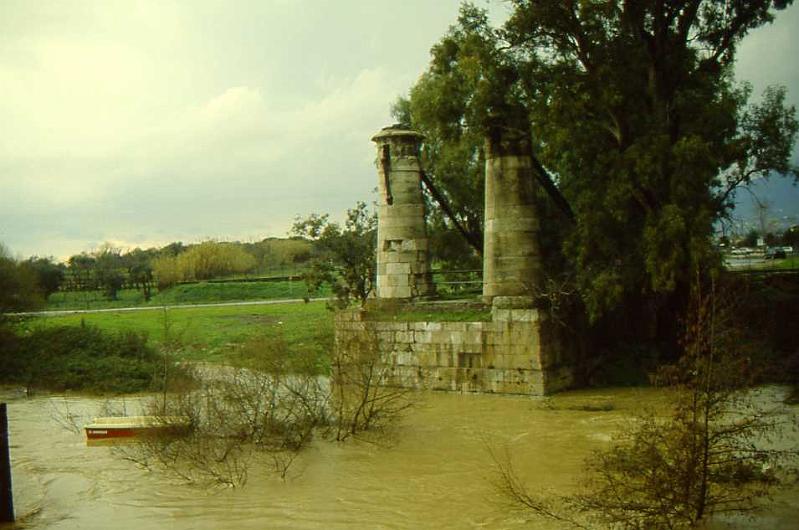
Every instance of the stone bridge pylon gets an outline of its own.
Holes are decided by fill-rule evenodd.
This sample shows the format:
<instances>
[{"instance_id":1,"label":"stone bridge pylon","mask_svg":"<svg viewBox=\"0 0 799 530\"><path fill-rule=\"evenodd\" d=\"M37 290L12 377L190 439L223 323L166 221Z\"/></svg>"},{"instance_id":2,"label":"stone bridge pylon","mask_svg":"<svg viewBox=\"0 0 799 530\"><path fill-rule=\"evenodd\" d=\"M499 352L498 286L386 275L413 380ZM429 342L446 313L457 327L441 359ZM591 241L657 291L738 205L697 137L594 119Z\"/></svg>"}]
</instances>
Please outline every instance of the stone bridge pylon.
<instances>
[{"instance_id":1,"label":"stone bridge pylon","mask_svg":"<svg viewBox=\"0 0 799 530\"><path fill-rule=\"evenodd\" d=\"M430 251L421 184L420 142L424 139L420 133L397 126L385 127L372 138L377 147L379 202L378 206L377 297L368 304L372 309L388 307L399 313L408 308L443 317L416 321L385 317L386 312L375 312L384 319L370 317L370 308L341 311L336 318L336 348L346 348L355 342L376 344L389 384L427 389L537 395L548 394L570 386L573 380L573 357L568 350L566 332L535 306L536 293L541 277L538 215L529 136L503 127L490 127L486 140L484 260L483 295L481 300L448 302L433 301L435 292L431 274ZM468 322L454 321L449 317L462 309L485 316Z\"/></svg>"},{"instance_id":2,"label":"stone bridge pylon","mask_svg":"<svg viewBox=\"0 0 799 530\"><path fill-rule=\"evenodd\" d=\"M434 293L430 264L429 243L425 221L425 208L421 187L421 166L419 158L419 147L422 136L417 132L394 126L384 128L371 139L377 144L379 172L378 185L379 195L378 210L377 263L377 298L407 300L430 298Z\"/></svg>"}]
</instances>

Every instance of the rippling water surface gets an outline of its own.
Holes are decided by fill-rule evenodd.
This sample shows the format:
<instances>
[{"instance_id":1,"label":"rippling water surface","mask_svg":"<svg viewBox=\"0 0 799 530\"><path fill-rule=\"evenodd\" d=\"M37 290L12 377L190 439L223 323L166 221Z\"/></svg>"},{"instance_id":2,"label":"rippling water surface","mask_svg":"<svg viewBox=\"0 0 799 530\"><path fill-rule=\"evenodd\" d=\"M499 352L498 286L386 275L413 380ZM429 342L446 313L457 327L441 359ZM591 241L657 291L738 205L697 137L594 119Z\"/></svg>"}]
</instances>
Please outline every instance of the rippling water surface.
<instances>
[{"instance_id":1,"label":"rippling water surface","mask_svg":"<svg viewBox=\"0 0 799 530\"><path fill-rule=\"evenodd\" d=\"M611 389L568 393L545 399L519 397L433 393L419 395L420 404L407 415L389 444L315 442L294 464L285 482L268 473L266 462L252 464L247 485L233 489L204 489L175 482L163 474L145 471L115 455L109 446L87 447L83 434L66 431L57 420L67 410L80 416L79 424L98 414L102 403L88 398L41 397L9 400L15 503L21 527L35 529L129 529L156 528L182 529L345 528L561 528L546 521L532 521L507 508L490 483L495 474L486 447L490 445L503 454L507 447L518 472L532 488L546 488L556 492L568 492L580 476L584 459L603 445L631 412L641 404L657 407L663 403L663 394L651 389ZM799 528L799 487L782 491L768 511L757 522L733 521L715 528ZM783 390L769 387L763 400L776 399ZM597 409L610 404L614 407L608 411L584 411L585 404ZM794 433L780 443L796 446L798 436ZM136 400L128 399L124 405L135 413Z\"/></svg>"}]
</instances>

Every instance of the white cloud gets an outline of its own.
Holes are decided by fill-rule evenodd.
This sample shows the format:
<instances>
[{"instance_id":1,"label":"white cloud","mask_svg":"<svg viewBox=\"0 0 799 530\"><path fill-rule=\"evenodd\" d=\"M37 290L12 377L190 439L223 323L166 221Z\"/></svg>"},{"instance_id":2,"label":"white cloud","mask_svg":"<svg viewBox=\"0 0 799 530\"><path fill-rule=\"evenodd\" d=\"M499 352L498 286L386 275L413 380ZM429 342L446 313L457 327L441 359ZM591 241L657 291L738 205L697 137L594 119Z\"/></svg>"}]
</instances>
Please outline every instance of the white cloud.
<instances>
[{"instance_id":1,"label":"white cloud","mask_svg":"<svg viewBox=\"0 0 799 530\"><path fill-rule=\"evenodd\" d=\"M406 92L428 61L427 51L455 19L459 0L445 2L377 0L373 2L266 2L242 0L233 4L204 0L171 4L145 0L134 4L68 0L61 2L3 2L0 27L0 239L18 252L62 255L78 252L110 239L129 246L206 237L251 238L285 234L295 214L341 212L358 200L369 200L376 181L371 134L390 123L389 106L398 95ZM770 63L791 71L781 51ZM740 67L763 79L771 75L744 65ZM493 3L488 6L501 15L504 3Z\"/></svg>"},{"instance_id":2,"label":"white cloud","mask_svg":"<svg viewBox=\"0 0 799 530\"><path fill-rule=\"evenodd\" d=\"M370 135L388 121L388 102L400 91L381 68L362 70L353 78L337 81L330 91L295 108L278 107L270 102L262 89L248 86L231 87L200 105L188 108L161 124L139 134L133 145L124 149L130 155L146 163L149 171L166 167L176 171L180 168L192 168L191 172L181 171L183 179L195 180L212 171L227 171L234 167L269 171L275 163L294 175L302 175L315 164L304 152L309 146L316 150L321 159L331 152L361 161L365 152L371 153Z\"/></svg>"},{"instance_id":3,"label":"white cloud","mask_svg":"<svg viewBox=\"0 0 799 530\"><path fill-rule=\"evenodd\" d=\"M34 157L28 169L14 168L14 181L5 183L6 193L18 198L18 213L82 211L94 220L95 232L87 236L85 246L94 246L105 240L120 242L121 246L145 245L153 242L164 243L174 239L195 240L201 237L264 237L268 235L285 235L295 214L344 209L359 199L367 199L374 184L373 147L368 138L388 121L387 102L399 91L383 69L365 69L349 79L338 78L321 97L291 109L272 104L261 88L249 86L233 86L197 105L187 107L151 127L125 131L128 137L120 139L114 149L98 157ZM159 233L165 226L170 228L163 236ZM150 237L133 237L144 232Z\"/></svg>"},{"instance_id":4,"label":"white cloud","mask_svg":"<svg viewBox=\"0 0 799 530\"><path fill-rule=\"evenodd\" d=\"M12 128L13 133L0 136L0 155L23 154L27 156L95 156L107 154L116 149L125 136L124 130L132 122L137 122L138 103L131 96L142 89L142 62L134 50L113 43L87 44L58 41L31 44L32 64L4 68L0 64L0 83L4 88L4 96L0 104L0 114Z\"/></svg>"}]
</instances>

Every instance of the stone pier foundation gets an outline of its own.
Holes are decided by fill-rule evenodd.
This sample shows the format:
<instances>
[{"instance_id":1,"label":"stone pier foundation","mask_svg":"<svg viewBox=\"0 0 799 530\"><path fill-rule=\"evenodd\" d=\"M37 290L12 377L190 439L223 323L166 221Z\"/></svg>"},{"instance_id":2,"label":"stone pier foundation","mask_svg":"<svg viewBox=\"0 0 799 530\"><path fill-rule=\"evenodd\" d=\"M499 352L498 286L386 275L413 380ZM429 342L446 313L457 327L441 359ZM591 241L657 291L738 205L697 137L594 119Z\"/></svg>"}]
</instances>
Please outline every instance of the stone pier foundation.
<instances>
[{"instance_id":1,"label":"stone pier foundation","mask_svg":"<svg viewBox=\"0 0 799 530\"><path fill-rule=\"evenodd\" d=\"M377 349L383 369L384 384L417 389L533 395L547 395L569 387L573 382L571 367L568 359L564 359L557 328L548 319L546 314L527 306L526 300L512 297L497 297L486 319L471 321L374 321L369 319L367 310L351 309L337 313L335 328L335 348L339 351L356 351L366 343ZM458 302L435 307L423 304L414 306L434 315L436 310L456 311Z\"/></svg>"}]
</instances>

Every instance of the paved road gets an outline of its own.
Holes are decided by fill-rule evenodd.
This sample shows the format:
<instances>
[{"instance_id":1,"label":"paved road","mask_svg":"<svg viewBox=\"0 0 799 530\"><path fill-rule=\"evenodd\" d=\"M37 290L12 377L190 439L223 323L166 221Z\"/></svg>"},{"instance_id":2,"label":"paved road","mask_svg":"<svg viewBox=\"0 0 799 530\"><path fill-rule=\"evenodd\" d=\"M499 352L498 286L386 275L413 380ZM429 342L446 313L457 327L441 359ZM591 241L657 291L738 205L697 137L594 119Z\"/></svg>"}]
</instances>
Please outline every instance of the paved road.
<instances>
[{"instance_id":1,"label":"paved road","mask_svg":"<svg viewBox=\"0 0 799 530\"><path fill-rule=\"evenodd\" d=\"M730 257L726 258L726 264L731 269L742 269L751 268L754 266L763 266L769 262L762 256L736 257Z\"/></svg>"},{"instance_id":2,"label":"paved road","mask_svg":"<svg viewBox=\"0 0 799 530\"><path fill-rule=\"evenodd\" d=\"M284 299L232 302L172 305L124 307L118 308L90 309L58 310L12 313L11 316L53 316L73 314L100 313L122 312L135 311L148 311L170 309L224 307L237 306L268 305L305 302L304 298L296 299ZM330 300L330 298L315 298L310 301L323 301Z\"/></svg>"}]
</instances>

